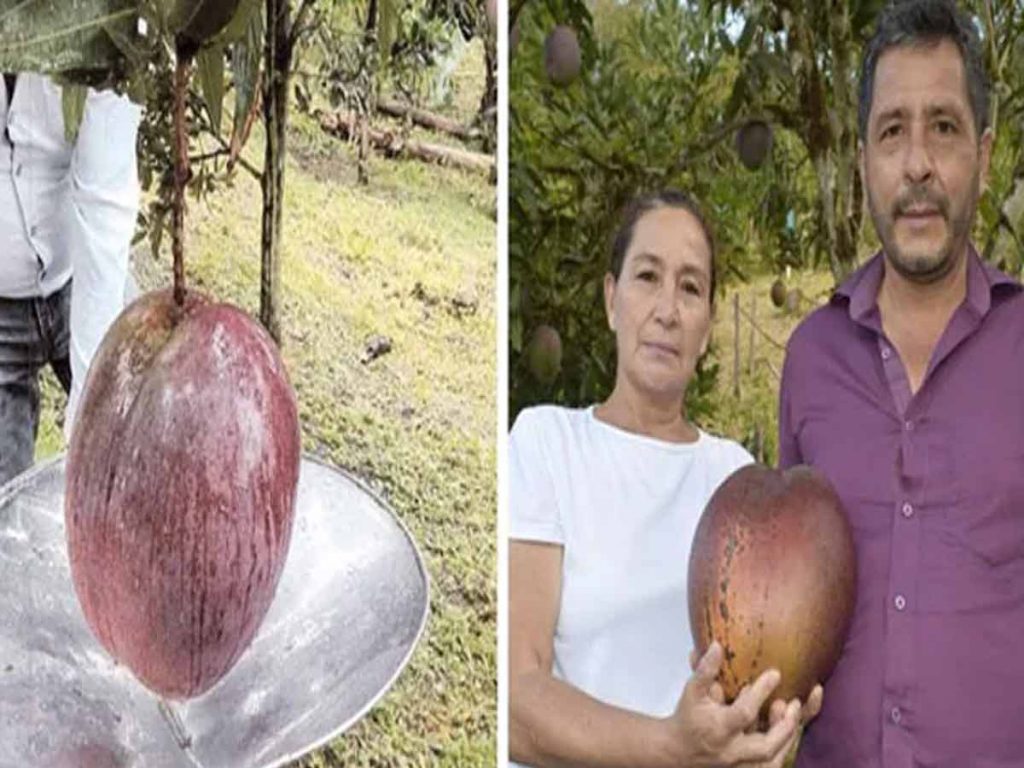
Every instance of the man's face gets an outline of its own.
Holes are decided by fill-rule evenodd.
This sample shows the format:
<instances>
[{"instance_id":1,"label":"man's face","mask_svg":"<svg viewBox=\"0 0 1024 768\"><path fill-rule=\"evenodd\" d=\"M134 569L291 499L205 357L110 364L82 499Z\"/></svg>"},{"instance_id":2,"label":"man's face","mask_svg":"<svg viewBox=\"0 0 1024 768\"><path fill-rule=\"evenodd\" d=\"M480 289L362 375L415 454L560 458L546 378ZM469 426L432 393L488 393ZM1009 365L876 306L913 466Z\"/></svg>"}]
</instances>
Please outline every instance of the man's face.
<instances>
[{"instance_id":1,"label":"man's face","mask_svg":"<svg viewBox=\"0 0 1024 768\"><path fill-rule=\"evenodd\" d=\"M872 103L866 134L861 144L860 159L871 214L889 264L905 278L920 283L934 282L949 273L965 252L982 184L987 178L992 139L991 131L986 131L979 142L968 96L964 65L957 46L946 38L937 43L897 46L885 51L877 62Z\"/></svg>"}]
</instances>

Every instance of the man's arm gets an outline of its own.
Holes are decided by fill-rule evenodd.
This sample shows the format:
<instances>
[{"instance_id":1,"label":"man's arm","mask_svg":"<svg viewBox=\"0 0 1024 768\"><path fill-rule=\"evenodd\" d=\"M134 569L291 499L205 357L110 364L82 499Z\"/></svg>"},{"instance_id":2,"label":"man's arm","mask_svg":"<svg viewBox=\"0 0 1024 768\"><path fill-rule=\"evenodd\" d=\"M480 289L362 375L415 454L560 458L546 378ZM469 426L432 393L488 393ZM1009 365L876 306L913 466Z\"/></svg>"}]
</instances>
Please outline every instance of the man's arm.
<instances>
[{"instance_id":1,"label":"man's arm","mask_svg":"<svg viewBox=\"0 0 1024 768\"><path fill-rule=\"evenodd\" d=\"M66 221L72 235L69 239L72 280L70 357L72 373L72 386L65 423L65 435L69 437L89 365L106 331L123 309L131 240L135 230L140 198L136 153L140 109L126 98L109 91L98 92L90 91L83 120L77 137L70 170L71 202Z\"/></svg>"}]
</instances>

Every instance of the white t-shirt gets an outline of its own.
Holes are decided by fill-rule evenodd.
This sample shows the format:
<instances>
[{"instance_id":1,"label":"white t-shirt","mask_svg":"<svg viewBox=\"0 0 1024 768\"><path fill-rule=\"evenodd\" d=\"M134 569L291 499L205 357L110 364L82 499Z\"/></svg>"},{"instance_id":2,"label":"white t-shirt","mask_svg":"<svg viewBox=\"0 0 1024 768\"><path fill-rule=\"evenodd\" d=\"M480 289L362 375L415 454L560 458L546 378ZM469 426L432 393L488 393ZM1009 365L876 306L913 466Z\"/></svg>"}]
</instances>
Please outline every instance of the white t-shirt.
<instances>
[{"instance_id":1,"label":"white t-shirt","mask_svg":"<svg viewBox=\"0 0 1024 768\"><path fill-rule=\"evenodd\" d=\"M737 442L701 433L695 443L672 443L624 431L595 418L593 406L584 410L542 405L520 412L509 438L510 538L562 544L563 550L561 601L554 639L553 674L607 704L656 717L672 714L690 674L689 655L693 646L687 606L687 574L691 545L701 513L713 492L732 472L754 460Z\"/></svg>"}]
</instances>

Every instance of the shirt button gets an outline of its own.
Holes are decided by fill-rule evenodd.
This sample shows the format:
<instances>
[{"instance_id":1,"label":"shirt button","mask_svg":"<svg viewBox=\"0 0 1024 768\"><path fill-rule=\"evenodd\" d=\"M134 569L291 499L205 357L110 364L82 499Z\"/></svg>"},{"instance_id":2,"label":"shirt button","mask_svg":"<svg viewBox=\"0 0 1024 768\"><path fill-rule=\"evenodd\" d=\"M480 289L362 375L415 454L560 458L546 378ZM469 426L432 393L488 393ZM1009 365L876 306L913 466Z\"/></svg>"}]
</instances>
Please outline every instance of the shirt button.
<instances>
[{"instance_id":1,"label":"shirt button","mask_svg":"<svg viewBox=\"0 0 1024 768\"><path fill-rule=\"evenodd\" d=\"M21 176L23 168L23 164L20 164L16 167L15 174L18 178L19 177Z\"/></svg>"},{"instance_id":2,"label":"shirt button","mask_svg":"<svg viewBox=\"0 0 1024 768\"><path fill-rule=\"evenodd\" d=\"M32 237L36 237L38 233L38 227L34 225L30 228L30 236Z\"/></svg>"},{"instance_id":3,"label":"shirt button","mask_svg":"<svg viewBox=\"0 0 1024 768\"><path fill-rule=\"evenodd\" d=\"M899 707L893 707L891 710L890 715L893 723L898 725L901 721L902 717L901 711Z\"/></svg>"},{"instance_id":4,"label":"shirt button","mask_svg":"<svg viewBox=\"0 0 1024 768\"><path fill-rule=\"evenodd\" d=\"M908 502L904 502L901 510L902 514L905 518L909 518L913 516L914 512L913 506Z\"/></svg>"},{"instance_id":5,"label":"shirt button","mask_svg":"<svg viewBox=\"0 0 1024 768\"><path fill-rule=\"evenodd\" d=\"M904 422L904 427L905 431L910 432L914 430L914 424L912 420L908 420Z\"/></svg>"},{"instance_id":6,"label":"shirt button","mask_svg":"<svg viewBox=\"0 0 1024 768\"><path fill-rule=\"evenodd\" d=\"M881 350L881 356L883 360L888 360L891 355L891 350L887 347L883 347Z\"/></svg>"},{"instance_id":7,"label":"shirt button","mask_svg":"<svg viewBox=\"0 0 1024 768\"><path fill-rule=\"evenodd\" d=\"M906 600L904 596L900 595L896 595L894 599L894 605L897 611L903 611L906 606Z\"/></svg>"}]
</instances>

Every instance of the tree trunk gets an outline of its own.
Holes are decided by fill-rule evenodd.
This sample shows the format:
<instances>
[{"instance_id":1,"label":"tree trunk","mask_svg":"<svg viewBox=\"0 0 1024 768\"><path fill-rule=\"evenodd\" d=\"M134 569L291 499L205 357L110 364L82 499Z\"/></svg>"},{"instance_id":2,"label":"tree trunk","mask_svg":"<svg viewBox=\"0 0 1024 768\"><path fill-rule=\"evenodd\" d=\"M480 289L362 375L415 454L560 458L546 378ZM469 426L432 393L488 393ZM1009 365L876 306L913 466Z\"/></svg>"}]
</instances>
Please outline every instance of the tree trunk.
<instances>
[{"instance_id":1,"label":"tree trunk","mask_svg":"<svg viewBox=\"0 0 1024 768\"><path fill-rule=\"evenodd\" d=\"M830 269L837 284L841 282L847 272L840 260L837 248L837 233L834 194L835 175L832 160L824 153L816 157L811 156L818 184L818 191L822 214L822 222L826 240L825 247L828 254Z\"/></svg>"},{"instance_id":2,"label":"tree trunk","mask_svg":"<svg viewBox=\"0 0 1024 768\"><path fill-rule=\"evenodd\" d=\"M824 240L823 246L828 256L830 269L837 284L843 281L856 265L857 233L859 229L859 210L855 144L856 136L848 127L852 95L847 83L848 58L852 43L848 11L836 10L824 3L813 7L801 28L788 38L791 61L795 60L799 84L799 100L794 109L806 127L800 133L813 165L818 185ZM834 53L832 79L828 83L818 60L818 47L812 36L812 29L827 29L830 50Z\"/></svg>"},{"instance_id":3,"label":"tree trunk","mask_svg":"<svg viewBox=\"0 0 1024 768\"><path fill-rule=\"evenodd\" d=\"M265 55L266 72L264 100L264 117L266 129L266 148L263 181L263 204L261 274L260 320L279 346L281 339L279 311L283 194L290 66L292 57L290 20L291 16L290 0L266 0L267 28Z\"/></svg>"},{"instance_id":4,"label":"tree trunk","mask_svg":"<svg viewBox=\"0 0 1024 768\"><path fill-rule=\"evenodd\" d=\"M479 134L471 128L449 118L407 105L394 100L380 99L377 104L377 111L388 116L399 118L410 118L414 124L467 141L477 138Z\"/></svg>"},{"instance_id":5,"label":"tree trunk","mask_svg":"<svg viewBox=\"0 0 1024 768\"><path fill-rule=\"evenodd\" d=\"M367 15L364 31L364 40L368 45L372 45L376 37L376 33L378 21L378 0L369 0Z\"/></svg>"},{"instance_id":6,"label":"tree trunk","mask_svg":"<svg viewBox=\"0 0 1024 768\"><path fill-rule=\"evenodd\" d=\"M459 148L404 139L396 133L372 128L368 125L360 128L361 117L327 113L319 116L320 123L323 130L344 139L361 138L360 133L364 130L370 144L376 149L389 157L410 157L427 162L489 172L495 167L494 156L460 149Z\"/></svg>"},{"instance_id":7,"label":"tree trunk","mask_svg":"<svg viewBox=\"0 0 1024 768\"><path fill-rule=\"evenodd\" d=\"M364 113L360 113L356 119L356 129L358 136L357 168L359 184L365 186L369 184L368 164L369 154L369 132L370 130L368 116Z\"/></svg>"},{"instance_id":8,"label":"tree trunk","mask_svg":"<svg viewBox=\"0 0 1024 768\"><path fill-rule=\"evenodd\" d=\"M836 237L834 245L838 270L833 269L834 278L838 284L855 268L857 259L857 239L860 227L859 217L861 212L859 174L857 162L857 135L852 126L856 124L856 108L850 83L849 71L856 65L852 60L852 30L848 3L841 3L829 15L829 29L833 59L832 84L833 108L830 112L831 122L832 151L836 166L834 191L836 219Z\"/></svg>"},{"instance_id":9,"label":"tree trunk","mask_svg":"<svg viewBox=\"0 0 1024 768\"><path fill-rule=\"evenodd\" d=\"M485 81L485 87L480 106L478 117L479 122L483 129L484 143L484 151L491 154L496 150L497 134L497 62L496 39L494 32L489 31L484 35Z\"/></svg>"},{"instance_id":10,"label":"tree trunk","mask_svg":"<svg viewBox=\"0 0 1024 768\"><path fill-rule=\"evenodd\" d=\"M363 186L369 185L369 138L367 132L369 128L369 120L377 102L376 91L379 74L378 66L385 53L379 50L378 28L380 23L380 7L379 0L369 0L365 25L361 55L369 70L362 80L363 85L357 97L358 105L356 136L358 142L357 153L357 182Z\"/></svg>"}]
</instances>

